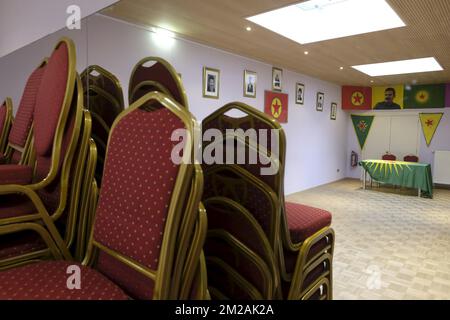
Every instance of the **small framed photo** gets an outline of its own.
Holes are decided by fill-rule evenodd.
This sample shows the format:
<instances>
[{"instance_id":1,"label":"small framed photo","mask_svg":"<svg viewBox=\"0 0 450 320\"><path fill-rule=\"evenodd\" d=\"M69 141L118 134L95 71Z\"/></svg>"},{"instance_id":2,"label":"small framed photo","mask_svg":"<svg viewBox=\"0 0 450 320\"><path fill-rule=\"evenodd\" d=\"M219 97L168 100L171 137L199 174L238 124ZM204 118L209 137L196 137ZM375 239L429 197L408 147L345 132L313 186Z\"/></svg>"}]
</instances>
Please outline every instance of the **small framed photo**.
<instances>
[{"instance_id":1,"label":"small framed photo","mask_svg":"<svg viewBox=\"0 0 450 320\"><path fill-rule=\"evenodd\" d=\"M298 104L303 105L304 103L305 85L300 83L296 83L296 104Z\"/></svg>"},{"instance_id":2,"label":"small framed photo","mask_svg":"<svg viewBox=\"0 0 450 320\"><path fill-rule=\"evenodd\" d=\"M336 120L337 114L337 103L333 103L335 102L331 103L330 119L332 120Z\"/></svg>"},{"instance_id":3,"label":"small framed photo","mask_svg":"<svg viewBox=\"0 0 450 320\"><path fill-rule=\"evenodd\" d=\"M243 89L244 95L245 97L256 98L256 93L257 77L257 73L252 71L246 70L244 72L244 78Z\"/></svg>"},{"instance_id":4,"label":"small framed photo","mask_svg":"<svg viewBox=\"0 0 450 320\"><path fill-rule=\"evenodd\" d=\"M211 98L218 99L219 97L220 75L220 70L206 67L204 67L203 70L203 97L207 98Z\"/></svg>"},{"instance_id":5,"label":"small framed photo","mask_svg":"<svg viewBox=\"0 0 450 320\"><path fill-rule=\"evenodd\" d=\"M320 92L317 93L316 109L317 111L321 111L321 112L323 111L324 99L324 93Z\"/></svg>"},{"instance_id":6,"label":"small framed photo","mask_svg":"<svg viewBox=\"0 0 450 320\"><path fill-rule=\"evenodd\" d=\"M272 90L275 91L282 91L282 75L283 71L281 69L277 68L274 67L272 71Z\"/></svg>"}]
</instances>

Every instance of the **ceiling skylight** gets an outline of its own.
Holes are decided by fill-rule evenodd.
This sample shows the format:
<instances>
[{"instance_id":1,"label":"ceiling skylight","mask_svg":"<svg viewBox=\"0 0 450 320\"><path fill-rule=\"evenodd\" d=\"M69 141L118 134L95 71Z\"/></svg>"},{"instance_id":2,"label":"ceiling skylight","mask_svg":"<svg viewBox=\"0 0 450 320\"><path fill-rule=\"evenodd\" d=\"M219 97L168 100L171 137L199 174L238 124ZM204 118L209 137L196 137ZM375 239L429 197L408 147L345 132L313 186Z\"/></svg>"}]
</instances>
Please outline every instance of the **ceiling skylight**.
<instances>
[{"instance_id":1,"label":"ceiling skylight","mask_svg":"<svg viewBox=\"0 0 450 320\"><path fill-rule=\"evenodd\" d=\"M246 19L301 44L309 43L355 35L406 26L401 19L385 0L312 0L304 2L250 17Z\"/></svg>"},{"instance_id":2,"label":"ceiling skylight","mask_svg":"<svg viewBox=\"0 0 450 320\"><path fill-rule=\"evenodd\" d=\"M366 74L373 77L378 76L392 75L405 74L425 72L438 71L442 71L443 69L436 59L432 57L427 58L415 59L388 62L372 64L353 66L353 68Z\"/></svg>"}]
</instances>

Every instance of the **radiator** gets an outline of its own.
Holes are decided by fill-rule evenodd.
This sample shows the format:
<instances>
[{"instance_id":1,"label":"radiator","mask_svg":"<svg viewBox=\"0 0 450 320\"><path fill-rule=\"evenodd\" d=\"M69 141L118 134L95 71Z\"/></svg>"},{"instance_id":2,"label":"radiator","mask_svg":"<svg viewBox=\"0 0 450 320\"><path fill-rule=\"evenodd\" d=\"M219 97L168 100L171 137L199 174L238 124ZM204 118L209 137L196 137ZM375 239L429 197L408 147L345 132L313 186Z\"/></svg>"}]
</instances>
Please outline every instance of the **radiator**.
<instances>
[{"instance_id":1,"label":"radiator","mask_svg":"<svg viewBox=\"0 0 450 320\"><path fill-rule=\"evenodd\" d=\"M435 151L434 158L434 159L433 182L439 184L445 184L450 185L450 151Z\"/></svg>"}]
</instances>

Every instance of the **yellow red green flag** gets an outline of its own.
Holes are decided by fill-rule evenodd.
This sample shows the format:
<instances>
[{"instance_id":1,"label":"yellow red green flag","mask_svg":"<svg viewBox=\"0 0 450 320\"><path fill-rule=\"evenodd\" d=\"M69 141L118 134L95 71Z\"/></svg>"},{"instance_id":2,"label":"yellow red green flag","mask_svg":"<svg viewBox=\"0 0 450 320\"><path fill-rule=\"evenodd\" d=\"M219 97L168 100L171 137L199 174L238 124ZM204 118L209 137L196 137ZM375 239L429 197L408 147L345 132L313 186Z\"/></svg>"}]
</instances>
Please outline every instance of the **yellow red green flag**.
<instances>
[{"instance_id":1,"label":"yellow red green flag","mask_svg":"<svg viewBox=\"0 0 450 320\"><path fill-rule=\"evenodd\" d=\"M429 146L431 142L443 115L443 113L421 113L419 114L424 136L427 144L427 146Z\"/></svg>"}]
</instances>

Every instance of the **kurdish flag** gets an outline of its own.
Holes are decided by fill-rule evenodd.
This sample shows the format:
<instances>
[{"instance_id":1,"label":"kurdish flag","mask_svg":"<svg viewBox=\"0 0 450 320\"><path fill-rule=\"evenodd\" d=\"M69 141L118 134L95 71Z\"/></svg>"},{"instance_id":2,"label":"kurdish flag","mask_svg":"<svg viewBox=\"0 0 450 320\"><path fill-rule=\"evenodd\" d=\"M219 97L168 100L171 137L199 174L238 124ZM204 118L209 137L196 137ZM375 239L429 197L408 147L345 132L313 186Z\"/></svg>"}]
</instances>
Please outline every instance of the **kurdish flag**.
<instances>
[{"instance_id":1,"label":"kurdish flag","mask_svg":"<svg viewBox=\"0 0 450 320\"><path fill-rule=\"evenodd\" d=\"M431 142L443 115L443 113L420 113L419 118L420 116L420 121L422 126L423 132L427 145L428 146L429 146Z\"/></svg>"},{"instance_id":2,"label":"kurdish flag","mask_svg":"<svg viewBox=\"0 0 450 320\"><path fill-rule=\"evenodd\" d=\"M355 131L356 134L361 148L362 151L363 149L374 119L374 116L356 115L351 115L352 120Z\"/></svg>"},{"instance_id":3,"label":"kurdish flag","mask_svg":"<svg viewBox=\"0 0 450 320\"><path fill-rule=\"evenodd\" d=\"M432 85L416 85L409 87L405 87L404 104L404 108L407 109L436 108L445 108L446 88L446 84L434 84Z\"/></svg>"},{"instance_id":4,"label":"kurdish flag","mask_svg":"<svg viewBox=\"0 0 450 320\"><path fill-rule=\"evenodd\" d=\"M342 86L342 110L370 110L372 105L372 88L370 87L346 86Z\"/></svg>"}]
</instances>

